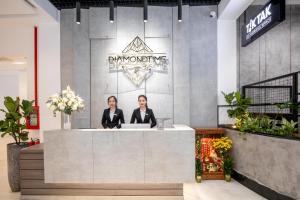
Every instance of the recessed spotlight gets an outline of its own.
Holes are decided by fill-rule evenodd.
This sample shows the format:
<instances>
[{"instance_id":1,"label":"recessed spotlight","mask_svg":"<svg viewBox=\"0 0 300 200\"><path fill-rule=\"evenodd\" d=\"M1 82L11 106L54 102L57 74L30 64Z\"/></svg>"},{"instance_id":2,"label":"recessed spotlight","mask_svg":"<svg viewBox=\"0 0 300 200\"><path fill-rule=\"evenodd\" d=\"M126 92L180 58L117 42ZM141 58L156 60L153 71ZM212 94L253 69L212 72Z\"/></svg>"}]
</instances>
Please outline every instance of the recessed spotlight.
<instances>
[{"instance_id":1,"label":"recessed spotlight","mask_svg":"<svg viewBox=\"0 0 300 200\"><path fill-rule=\"evenodd\" d=\"M148 19L148 1L146 0L144 0L144 14L143 12L144 16L144 22L146 23Z\"/></svg>"},{"instance_id":2,"label":"recessed spotlight","mask_svg":"<svg viewBox=\"0 0 300 200\"><path fill-rule=\"evenodd\" d=\"M181 22L182 20L182 0L178 0L178 22Z\"/></svg>"},{"instance_id":3,"label":"recessed spotlight","mask_svg":"<svg viewBox=\"0 0 300 200\"><path fill-rule=\"evenodd\" d=\"M110 7L110 11L109 15L110 23L113 23L114 21L114 1L112 0L110 0L110 5L109 3Z\"/></svg>"},{"instance_id":4,"label":"recessed spotlight","mask_svg":"<svg viewBox=\"0 0 300 200\"><path fill-rule=\"evenodd\" d=\"M76 3L76 23L79 24L81 23L81 13L80 8L81 10L80 6L80 2L78 0Z\"/></svg>"}]
</instances>

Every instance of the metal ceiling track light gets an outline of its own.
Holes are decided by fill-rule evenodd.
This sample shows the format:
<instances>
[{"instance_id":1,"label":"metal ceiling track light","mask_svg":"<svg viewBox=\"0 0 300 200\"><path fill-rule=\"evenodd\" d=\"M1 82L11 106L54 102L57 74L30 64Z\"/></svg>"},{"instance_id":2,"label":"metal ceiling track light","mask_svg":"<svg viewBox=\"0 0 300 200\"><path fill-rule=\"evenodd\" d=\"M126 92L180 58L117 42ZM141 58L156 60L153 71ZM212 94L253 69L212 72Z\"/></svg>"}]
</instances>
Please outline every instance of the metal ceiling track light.
<instances>
[{"instance_id":1,"label":"metal ceiling track light","mask_svg":"<svg viewBox=\"0 0 300 200\"><path fill-rule=\"evenodd\" d=\"M146 23L148 19L148 0L144 0L144 22Z\"/></svg>"},{"instance_id":2,"label":"metal ceiling track light","mask_svg":"<svg viewBox=\"0 0 300 200\"><path fill-rule=\"evenodd\" d=\"M80 8L81 10L80 2L78 1L76 1L76 23L79 24L81 23L81 11Z\"/></svg>"},{"instance_id":3,"label":"metal ceiling track light","mask_svg":"<svg viewBox=\"0 0 300 200\"><path fill-rule=\"evenodd\" d=\"M112 0L110 0L109 4L110 8L109 19L111 24L112 23L114 22L114 1Z\"/></svg>"},{"instance_id":4,"label":"metal ceiling track light","mask_svg":"<svg viewBox=\"0 0 300 200\"><path fill-rule=\"evenodd\" d=\"M182 0L178 0L178 22L182 22Z\"/></svg>"}]
</instances>

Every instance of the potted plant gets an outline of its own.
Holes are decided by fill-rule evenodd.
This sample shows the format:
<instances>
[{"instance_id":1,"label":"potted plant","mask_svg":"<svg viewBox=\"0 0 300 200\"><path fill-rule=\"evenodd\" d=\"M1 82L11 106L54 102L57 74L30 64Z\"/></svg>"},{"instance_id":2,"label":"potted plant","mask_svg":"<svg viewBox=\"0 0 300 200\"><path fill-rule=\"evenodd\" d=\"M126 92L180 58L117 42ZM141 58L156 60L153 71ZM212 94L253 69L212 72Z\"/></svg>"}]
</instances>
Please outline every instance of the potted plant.
<instances>
[{"instance_id":1,"label":"potted plant","mask_svg":"<svg viewBox=\"0 0 300 200\"><path fill-rule=\"evenodd\" d=\"M227 157L223 160L223 168L225 175L225 179L228 183L229 182L231 181L231 177L233 168L233 159L229 156Z\"/></svg>"},{"instance_id":2,"label":"potted plant","mask_svg":"<svg viewBox=\"0 0 300 200\"><path fill-rule=\"evenodd\" d=\"M202 179L203 170L202 170L201 153L201 138L198 136L196 136L196 140L195 151L196 155L195 156L195 164L196 174L195 172L196 176L196 182L200 183Z\"/></svg>"},{"instance_id":3,"label":"potted plant","mask_svg":"<svg viewBox=\"0 0 300 200\"><path fill-rule=\"evenodd\" d=\"M227 94L223 92L222 93L224 96L226 102L230 107L231 108L227 110L228 116L235 119L235 122L234 127L240 129L242 126L244 121L249 117L249 113L248 108L251 103L251 98L247 97L249 98L244 97L239 91L235 92L234 92Z\"/></svg>"},{"instance_id":4,"label":"potted plant","mask_svg":"<svg viewBox=\"0 0 300 200\"><path fill-rule=\"evenodd\" d=\"M200 158L196 158L196 182L199 183L202 181L202 173L203 175L202 166L201 160Z\"/></svg>"},{"instance_id":5,"label":"potted plant","mask_svg":"<svg viewBox=\"0 0 300 200\"><path fill-rule=\"evenodd\" d=\"M75 95L75 92L71 90L70 86L66 86L68 87L59 94L54 94L50 97L49 98L46 103L48 108L53 112L54 116L56 116L56 112L62 112L64 115L64 129L71 129L71 124L70 117L73 111L80 111L84 109L84 100L80 97L77 95Z\"/></svg>"},{"instance_id":6,"label":"potted plant","mask_svg":"<svg viewBox=\"0 0 300 200\"><path fill-rule=\"evenodd\" d=\"M18 97L14 100L13 98L9 97L4 97L4 103L5 109L0 109L0 111L5 113L5 118L2 120L0 120L0 129L1 137L8 135L14 139L14 143L7 144L7 154L8 176L9 184L11 188L12 192L20 191L19 156L20 150L28 145L24 142L28 140L28 131L26 131L26 119L33 110L33 105L32 107L34 101L22 100L22 103Z\"/></svg>"}]
</instances>

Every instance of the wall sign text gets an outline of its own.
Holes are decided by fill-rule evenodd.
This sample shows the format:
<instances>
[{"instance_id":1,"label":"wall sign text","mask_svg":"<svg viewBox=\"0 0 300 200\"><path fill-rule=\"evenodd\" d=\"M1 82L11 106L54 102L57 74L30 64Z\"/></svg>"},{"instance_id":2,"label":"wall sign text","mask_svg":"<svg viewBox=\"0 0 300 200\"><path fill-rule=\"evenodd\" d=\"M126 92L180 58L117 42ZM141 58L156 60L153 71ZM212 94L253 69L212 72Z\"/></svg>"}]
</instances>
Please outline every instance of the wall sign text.
<instances>
[{"instance_id":1,"label":"wall sign text","mask_svg":"<svg viewBox=\"0 0 300 200\"><path fill-rule=\"evenodd\" d=\"M122 71L136 86L140 86L142 82L151 76L153 72L166 73L168 72L168 60L165 53L154 53L137 35L133 40L122 52L121 54L116 54L108 56L108 60L109 68L110 72L115 72Z\"/></svg>"},{"instance_id":2,"label":"wall sign text","mask_svg":"<svg viewBox=\"0 0 300 200\"><path fill-rule=\"evenodd\" d=\"M246 23L242 28L242 46L244 47L246 46L258 38L266 32L281 22L285 20L285 0L271 0L260 9L257 14L256 14L246 21Z\"/></svg>"}]
</instances>

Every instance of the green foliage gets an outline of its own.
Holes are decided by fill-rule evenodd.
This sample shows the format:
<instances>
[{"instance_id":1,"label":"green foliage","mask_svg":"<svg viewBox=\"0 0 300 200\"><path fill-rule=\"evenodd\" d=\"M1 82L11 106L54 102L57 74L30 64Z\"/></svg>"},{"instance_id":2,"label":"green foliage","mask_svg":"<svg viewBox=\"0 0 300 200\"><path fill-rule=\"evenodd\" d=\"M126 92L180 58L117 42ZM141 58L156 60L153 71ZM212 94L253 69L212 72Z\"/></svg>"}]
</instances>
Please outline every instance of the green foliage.
<instances>
[{"instance_id":1,"label":"green foliage","mask_svg":"<svg viewBox=\"0 0 300 200\"><path fill-rule=\"evenodd\" d=\"M227 94L226 95L223 91L222 93L226 101L230 107L231 108L227 110L228 115L230 118L234 118L236 121L236 123L235 124L238 129L241 128L242 125L244 120L248 118L249 115L248 108L251 103L251 99L249 98L244 98L241 94L240 92L234 92Z\"/></svg>"},{"instance_id":2,"label":"green foliage","mask_svg":"<svg viewBox=\"0 0 300 200\"><path fill-rule=\"evenodd\" d=\"M233 159L230 157L226 157L223 161L223 168L225 175L232 175L233 167L233 163L234 165Z\"/></svg>"},{"instance_id":3,"label":"green foliage","mask_svg":"<svg viewBox=\"0 0 300 200\"><path fill-rule=\"evenodd\" d=\"M201 176L203 173L201 159L196 159L196 174L197 176Z\"/></svg>"},{"instance_id":4,"label":"green foliage","mask_svg":"<svg viewBox=\"0 0 300 200\"><path fill-rule=\"evenodd\" d=\"M260 122L258 118L255 118L250 117L246 118L243 122L242 127L241 125L240 131L245 132L259 132L261 131Z\"/></svg>"},{"instance_id":5,"label":"green foliage","mask_svg":"<svg viewBox=\"0 0 300 200\"><path fill-rule=\"evenodd\" d=\"M196 153L196 161L195 165L196 171L196 175L201 176L203 172L202 170L201 155L201 138L200 136L196 136L196 149L195 147Z\"/></svg>"},{"instance_id":6,"label":"green foliage","mask_svg":"<svg viewBox=\"0 0 300 200\"><path fill-rule=\"evenodd\" d=\"M5 113L5 118L2 120L0 120L0 129L1 137L8 135L12 136L15 141L19 146L21 142L21 141L25 141L28 140L28 134L29 132L25 130L26 128L26 119L30 114L33 110L33 106L32 106L34 101L23 100L20 105L20 99L18 98L14 99L10 97L5 97L4 99L4 103L6 110L5 109L1 109L0 111Z\"/></svg>"},{"instance_id":7,"label":"green foliage","mask_svg":"<svg viewBox=\"0 0 300 200\"><path fill-rule=\"evenodd\" d=\"M222 93L224 96L226 101L231 108L227 111L229 117L234 118L242 119L248 112L248 108L251 103L251 99L249 98L244 98L241 94L240 92L234 92L227 94L226 95L223 91Z\"/></svg>"},{"instance_id":8,"label":"green foliage","mask_svg":"<svg viewBox=\"0 0 300 200\"><path fill-rule=\"evenodd\" d=\"M286 109L298 109L299 108L298 104L294 104L294 103L290 101L286 101L288 102L277 104L276 103L277 108L281 109L279 110Z\"/></svg>"},{"instance_id":9,"label":"green foliage","mask_svg":"<svg viewBox=\"0 0 300 200\"><path fill-rule=\"evenodd\" d=\"M277 114L274 120L267 116L262 116L254 117L249 114L248 108L251 103L251 99L242 97L242 95L238 92L226 94L222 92L226 101L230 107L228 111L228 116L235 119L235 127L243 133L246 132L254 133L254 132L285 136L289 135L293 135L297 130L296 125L298 124L292 120L290 121L284 118L280 121L277 120ZM289 101L284 103L275 105L280 109L298 109L298 105L293 104L293 103Z\"/></svg>"},{"instance_id":10,"label":"green foliage","mask_svg":"<svg viewBox=\"0 0 300 200\"><path fill-rule=\"evenodd\" d=\"M268 134L285 136L288 135L293 135L296 131L297 133L297 127L296 129L297 122L292 121L294 120L289 121L284 118L282 120L280 125L278 127L276 124L276 120L273 120L266 116L262 116L264 117L250 117L244 120L243 124L239 130L242 132L248 132L253 133L255 132L260 133L264 133Z\"/></svg>"},{"instance_id":11,"label":"green foliage","mask_svg":"<svg viewBox=\"0 0 300 200\"><path fill-rule=\"evenodd\" d=\"M295 128L297 124L297 122L292 121L294 120L289 121L284 118L282 118L281 126L278 131L278 134L281 135L291 135L295 133L296 131L297 133L297 128Z\"/></svg>"},{"instance_id":12,"label":"green foliage","mask_svg":"<svg viewBox=\"0 0 300 200\"><path fill-rule=\"evenodd\" d=\"M277 132L278 127L276 125L276 120L274 120L267 116L263 116L259 118L260 128L260 132L270 134L274 134L276 130Z\"/></svg>"}]
</instances>

